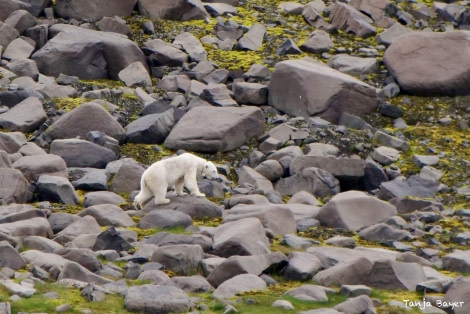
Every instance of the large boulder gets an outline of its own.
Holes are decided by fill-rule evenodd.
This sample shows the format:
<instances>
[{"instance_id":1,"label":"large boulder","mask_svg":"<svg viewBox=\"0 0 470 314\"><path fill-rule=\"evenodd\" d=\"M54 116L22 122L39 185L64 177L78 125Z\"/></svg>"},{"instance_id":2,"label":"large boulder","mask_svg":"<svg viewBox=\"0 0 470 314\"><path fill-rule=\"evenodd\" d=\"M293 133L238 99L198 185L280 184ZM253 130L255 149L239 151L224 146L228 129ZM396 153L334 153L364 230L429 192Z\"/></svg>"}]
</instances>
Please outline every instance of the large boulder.
<instances>
[{"instance_id":1,"label":"large boulder","mask_svg":"<svg viewBox=\"0 0 470 314\"><path fill-rule=\"evenodd\" d=\"M35 131L42 123L46 121L47 117L41 102L38 98L34 97L29 97L16 105L5 113L0 114L0 128L11 131L18 131L27 133Z\"/></svg>"},{"instance_id":2,"label":"large boulder","mask_svg":"<svg viewBox=\"0 0 470 314\"><path fill-rule=\"evenodd\" d=\"M106 0L57 0L55 4L55 12L59 17L70 18L80 20L97 21L106 16L110 17L119 16L127 17L131 15L138 0L126 0L122 1Z\"/></svg>"},{"instance_id":3,"label":"large boulder","mask_svg":"<svg viewBox=\"0 0 470 314\"><path fill-rule=\"evenodd\" d=\"M225 152L233 150L243 145L246 141L255 136L261 136L264 132L264 117L263 113L259 108L253 107L230 107L224 108L203 106L192 109L181 118L169 134L164 143L165 147L172 150L183 149L191 151L213 153L220 151Z\"/></svg>"},{"instance_id":4,"label":"large boulder","mask_svg":"<svg viewBox=\"0 0 470 314\"><path fill-rule=\"evenodd\" d=\"M184 21L195 19L204 19L210 17L204 6L200 0L138 0L138 9L140 14L150 18L158 20L161 19Z\"/></svg>"},{"instance_id":5,"label":"large boulder","mask_svg":"<svg viewBox=\"0 0 470 314\"><path fill-rule=\"evenodd\" d=\"M3 202L7 203L24 203L32 199L32 191L29 190L30 186L29 182L25 178L21 171L15 169L5 168L0 168L0 198Z\"/></svg>"},{"instance_id":6,"label":"large boulder","mask_svg":"<svg viewBox=\"0 0 470 314\"><path fill-rule=\"evenodd\" d=\"M129 288L126 294L124 302L125 308L129 311L134 312L157 313L164 313L187 312L190 310L193 304L190 297L181 289L176 287L163 285L145 284L147 285L134 286Z\"/></svg>"},{"instance_id":7,"label":"large boulder","mask_svg":"<svg viewBox=\"0 0 470 314\"><path fill-rule=\"evenodd\" d=\"M27 179L32 181L36 181L41 175L46 174L54 176L59 176L64 178L68 178L67 166L64 160L59 156L52 154L48 154L44 155L38 155L24 156L20 158L13 163L14 168L21 171Z\"/></svg>"},{"instance_id":8,"label":"large boulder","mask_svg":"<svg viewBox=\"0 0 470 314\"><path fill-rule=\"evenodd\" d=\"M58 24L51 27L49 31L54 37L50 40L39 50L34 53L31 58L36 62L41 73L57 77L61 74L76 76L82 79L93 79L108 78L119 80L118 73L132 63L139 61L143 64L146 64L145 56L136 44L126 37L116 33L95 31L69 25Z\"/></svg>"},{"instance_id":9,"label":"large boulder","mask_svg":"<svg viewBox=\"0 0 470 314\"><path fill-rule=\"evenodd\" d=\"M239 293L246 292L254 290L264 290L267 286L264 280L257 276L252 274L240 274L224 282L213 292L212 296L217 299L223 299L233 297Z\"/></svg>"},{"instance_id":10,"label":"large boulder","mask_svg":"<svg viewBox=\"0 0 470 314\"><path fill-rule=\"evenodd\" d=\"M93 168L104 168L107 163L117 159L117 157L115 153L109 149L97 144L85 140L77 139L57 139L51 142L50 153L62 157L65 161L68 167L80 167L84 168L88 167Z\"/></svg>"},{"instance_id":11,"label":"large boulder","mask_svg":"<svg viewBox=\"0 0 470 314\"><path fill-rule=\"evenodd\" d=\"M3 21L13 12L20 9L24 10L28 10L31 6L26 2L28 1L12 0L0 0L0 7L2 8L0 11L0 20Z\"/></svg>"},{"instance_id":12,"label":"large boulder","mask_svg":"<svg viewBox=\"0 0 470 314\"><path fill-rule=\"evenodd\" d=\"M317 115L334 123L338 122L340 116L343 111L352 114L364 114L372 112L377 108L378 100L375 88L364 83L353 77L333 69L324 64L309 58L304 58L297 60L290 60L277 63L271 78L268 100L269 104L278 109L291 115L307 117Z\"/></svg>"},{"instance_id":13,"label":"large boulder","mask_svg":"<svg viewBox=\"0 0 470 314\"><path fill-rule=\"evenodd\" d=\"M320 221L322 225L335 228L342 228L346 230L355 231L361 228L375 224L397 214L396 208L389 203L360 191L347 191L336 195L321 208L316 218Z\"/></svg>"},{"instance_id":14,"label":"large boulder","mask_svg":"<svg viewBox=\"0 0 470 314\"><path fill-rule=\"evenodd\" d=\"M414 32L406 34L394 40L385 52L383 59L387 68L397 81L403 91L413 94L424 95L461 95L470 93L470 74L467 70L470 65L470 31L450 31L448 32Z\"/></svg>"},{"instance_id":15,"label":"large boulder","mask_svg":"<svg viewBox=\"0 0 470 314\"><path fill-rule=\"evenodd\" d=\"M286 178L282 178L275 184L275 189L283 195L293 195L298 192L305 191L317 197L321 197L334 195L340 192L340 185L338 180L331 174L325 170L313 167L308 167L299 171L293 175Z\"/></svg>"},{"instance_id":16,"label":"large boulder","mask_svg":"<svg viewBox=\"0 0 470 314\"><path fill-rule=\"evenodd\" d=\"M297 232L296 223L294 215L292 211L285 207L277 204L254 204L250 205L240 204L230 209L226 215L224 215L223 222L228 222L250 217L255 217L259 219L265 228L269 229L276 235L283 235Z\"/></svg>"},{"instance_id":17,"label":"large boulder","mask_svg":"<svg viewBox=\"0 0 470 314\"><path fill-rule=\"evenodd\" d=\"M266 235L262 224L259 219L251 217L225 223L215 228L213 235L214 245L213 244L214 253L219 256L226 257L234 255L260 255L269 253L269 241Z\"/></svg>"},{"instance_id":18,"label":"large boulder","mask_svg":"<svg viewBox=\"0 0 470 314\"><path fill-rule=\"evenodd\" d=\"M48 136L52 139L61 139L74 138L79 136L85 139L89 131L101 131L118 140L123 140L125 132L123 128L109 112L100 105L93 102L88 103L85 103L63 115L50 126L47 130Z\"/></svg>"}]
</instances>

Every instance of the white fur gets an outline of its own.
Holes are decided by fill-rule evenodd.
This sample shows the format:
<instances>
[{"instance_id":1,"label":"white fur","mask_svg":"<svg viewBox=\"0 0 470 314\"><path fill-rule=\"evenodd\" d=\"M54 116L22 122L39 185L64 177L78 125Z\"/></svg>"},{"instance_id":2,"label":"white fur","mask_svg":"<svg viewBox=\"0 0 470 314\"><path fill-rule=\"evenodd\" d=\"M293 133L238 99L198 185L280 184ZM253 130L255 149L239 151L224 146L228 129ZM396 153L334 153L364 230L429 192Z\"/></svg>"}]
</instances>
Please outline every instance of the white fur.
<instances>
[{"instance_id":1,"label":"white fur","mask_svg":"<svg viewBox=\"0 0 470 314\"><path fill-rule=\"evenodd\" d=\"M142 208L144 202L154 196L156 205L167 204L171 201L165 197L169 186L174 185L176 194L180 196L187 195L183 191L184 186L189 190L190 194L199 197L206 197L199 190L196 179L197 175L202 175L210 179L218 179L217 169L213 163L204 159L189 153L185 153L178 156L161 160L152 164L142 175L140 186L142 188L134 200L134 205L137 209Z\"/></svg>"}]
</instances>

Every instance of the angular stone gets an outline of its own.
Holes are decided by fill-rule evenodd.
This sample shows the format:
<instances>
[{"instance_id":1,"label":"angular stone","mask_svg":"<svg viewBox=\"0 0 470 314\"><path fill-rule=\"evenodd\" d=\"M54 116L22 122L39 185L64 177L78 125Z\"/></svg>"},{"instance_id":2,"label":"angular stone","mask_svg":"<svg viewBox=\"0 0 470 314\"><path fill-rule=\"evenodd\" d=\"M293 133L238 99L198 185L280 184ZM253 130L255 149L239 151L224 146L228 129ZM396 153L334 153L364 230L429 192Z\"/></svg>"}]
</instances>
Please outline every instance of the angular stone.
<instances>
[{"instance_id":1,"label":"angular stone","mask_svg":"<svg viewBox=\"0 0 470 314\"><path fill-rule=\"evenodd\" d=\"M383 57L385 65L396 80L402 90L411 94L426 95L437 95L448 96L468 94L470 92L469 83L470 77L464 69L470 65L470 59L468 55L470 35L467 31L450 31L448 32L414 32L401 36L394 41L385 52ZM442 58L443 55L452 55L454 58ZM439 67L434 66L436 64L443 65Z\"/></svg>"},{"instance_id":2,"label":"angular stone","mask_svg":"<svg viewBox=\"0 0 470 314\"><path fill-rule=\"evenodd\" d=\"M160 229L171 228L179 227L186 228L192 225L192 220L190 216L182 212L166 209L160 210L154 210L147 214L139 221L138 226L139 228L146 229L156 228Z\"/></svg>"},{"instance_id":3,"label":"angular stone","mask_svg":"<svg viewBox=\"0 0 470 314\"><path fill-rule=\"evenodd\" d=\"M198 107L189 111L180 119L164 142L165 147L172 150L183 149L198 152L205 152L230 151L242 145L248 140L254 136L261 136L264 132L264 116L262 112L259 108L247 107L236 108Z\"/></svg>"},{"instance_id":4,"label":"angular stone","mask_svg":"<svg viewBox=\"0 0 470 314\"><path fill-rule=\"evenodd\" d=\"M42 175L47 174L47 175L58 176L65 178L68 178L68 174L65 161L59 156L51 154L46 155L24 156L13 163L14 168L21 171L28 180L35 181Z\"/></svg>"},{"instance_id":5,"label":"angular stone","mask_svg":"<svg viewBox=\"0 0 470 314\"><path fill-rule=\"evenodd\" d=\"M378 103L376 92L374 88L350 76L335 70L323 64L308 58L304 59L283 61L276 64L269 87L270 92L268 98L269 104L277 109L292 115L306 117L317 115L334 123L338 122L341 112L347 112L353 114L364 114L376 110ZM285 94L285 90L292 91Z\"/></svg>"},{"instance_id":6,"label":"angular stone","mask_svg":"<svg viewBox=\"0 0 470 314\"><path fill-rule=\"evenodd\" d=\"M363 192L357 191L350 191L340 193L334 196L330 201L320 208L317 218L325 226L337 228L343 228L347 230L355 231L363 227L370 226L392 216L396 215L397 211L395 207L389 203L368 195Z\"/></svg>"},{"instance_id":7,"label":"angular stone","mask_svg":"<svg viewBox=\"0 0 470 314\"><path fill-rule=\"evenodd\" d=\"M322 301L324 302L329 300L326 294L325 288L320 286L314 285L303 285L296 288L291 289L284 293L284 295L287 295L295 299L304 301L308 301L315 302Z\"/></svg>"},{"instance_id":8,"label":"angular stone","mask_svg":"<svg viewBox=\"0 0 470 314\"><path fill-rule=\"evenodd\" d=\"M282 195L292 195L301 191L305 191L317 197L321 197L334 195L340 192L340 187L339 182L333 175L326 171L315 167L307 167L286 178L282 178L276 183L275 188Z\"/></svg>"},{"instance_id":9,"label":"angular stone","mask_svg":"<svg viewBox=\"0 0 470 314\"><path fill-rule=\"evenodd\" d=\"M256 204L254 205L238 205L230 209L223 219L223 223L234 221L245 218L251 217L255 217L259 219L265 228L269 229L276 235L283 235L296 232L296 224L293 212L287 208L274 204Z\"/></svg>"},{"instance_id":10,"label":"angular stone","mask_svg":"<svg viewBox=\"0 0 470 314\"><path fill-rule=\"evenodd\" d=\"M54 36L48 41L44 47L34 53L31 58L36 62L41 73L57 77L60 74L75 75L82 79L95 79L106 78L119 79L118 73L129 65L137 61L146 65L145 56L135 43L119 34L91 30L64 24L56 24L49 29Z\"/></svg>"},{"instance_id":11,"label":"angular stone","mask_svg":"<svg viewBox=\"0 0 470 314\"><path fill-rule=\"evenodd\" d=\"M32 199L32 191L30 191L30 184L21 171L15 169L5 168L1 167L0 170L0 199L7 204L12 203L26 203Z\"/></svg>"},{"instance_id":12,"label":"angular stone","mask_svg":"<svg viewBox=\"0 0 470 314\"><path fill-rule=\"evenodd\" d=\"M135 225L134 221L132 220L130 216L126 213L119 207L115 205L109 204L102 204L88 207L77 214L79 216L83 217L87 215L94 217L100 226L130 227Z\"/></svg>"},{"instance_id":13,"label":"angular stone","mask_svg":"<svg viewBox=\"0 0 470 314\"><path fill-rule=\"evenodd\" d=\"M220 285L217 288L213 293L212 296L217 299L224 299L236 296L239 293L251 291L256 290L263 290L267 287L266 283L262 279L255 275L251 274L240 274L224 282Z\"/></svg>"},{"instance_id":14,"label":"angular stone","mask_svg":"<svg viewBox=\"0 0 470 314\"><path fill-rule=\"evenodd\" d=\"M174 245L170 245L158 248L154 250L151 260L154 262L157 262L161 264L167 269L179 274L186 275L196 272L199 264L202 260L204 256L201 246L197 245L179 244Z\"/></svg>"},{"instance_id":15,"label":"angular stone","mask_svg":"<svg viewBox=\"0 0 470 314\"><path fill-rule=\"evenodd\" d=\"M328 60L328 65L333 68L343 73L355 76L365 75L377 73L379 69L377 61L375 58L366 58L351 56L347 54L339 54L334 56Z\"/></svg>"},{"instance_id":16,"label":"angular stone","mask_svg":"<svg viewBox=\"0 0 470 314\"><path fill-rule=\"evenodd\" d=\"M348 4L340 3L336 3L332 11L330 17L331 24L335 27L347 33L351 33L358 37L365 38L372 36L376 34L375 28L371 25L373 21L367 16Z\"/></svg>"},{"instance_id":17,"label":"angular stone","mask_svg":"<svg viewBox=\"0 0 470 314\"><path fill-rule=\"evenodd\" d=\"M239 40L237 44L237 49L242 50L254 50L252 51L258 50L258 48L262 45L266 31L266 27L263 25L258 23L254 23L250 28L246 34L240 39Z\"/></svg>"},{"instance_id":18,"label":"angular stone","mask_svg":"<svg viewBox=\"0 0 470 314\"><path fill-rule=\"evenodd\" d=\"M303 252L294 252L289 255L288 260L288 264L285 270L283 275L286 280L292 280L307 281L311 280L316 273L321 269L321 261L315 256L311 254Z\"/></svg>"},{"instance_id":19,"label":"angular stone","mask_svg":"<svg viewBox=\"0 0 470 314\"><path fill-rule=\"evenodd\" d=\"M282 270L285 266L287 262L286 256L279 252L269 253L269 254L249 256L232 256L222 261L214 266L207 278L210 283L215 287L217 287L225 281L239 274L247 274L260 275L264 272L276 272ZM207 269L208 261L205 260Z\"/></svg>"},{"instance_id":20,"label":"angular stone","mask_svg":"<svg viewBox=\"0 0 470 314\"><path fill-rule=\"evenodd\" d=\"M251 185L260 190L264 193L266 193L273 190L273 186L271 182L256 171L248 166L243 166L238 172L238 184L240 185L247 184Z\"/></svg>"},{"instance_id":21,"label":"angular stone","mask_svg":"<svg viewBox=\"0 0 470 314\"><path fill-rule=\"evenodd\" d=\"M135 62L130 64L120 71L118 74L119 79L124 82L125 85L131 87L135 87L139 86L144 87L148 87L152 85L151 79L147 69L139 60Z\"/></svg>"},{"instance_id":22,"label":"angular stone","mask_svg":"<svg viewBox=\"0 0 470 314\"><path fill-rule=\"evenodd\" d=\"M185 21L195 19L204 19L208 17L208 14L200 0L156 0L158 1L150 0L142 0L138 2L138 9L140 14L152 19L157 20L164 19L180 21Z\"/></svg>"},{"instance_id":23,"label":"angular stone","mask_svg":"<svg viewBox=\"0 0 470 314\"><path fill-rule=\"evenodd\" d=\"M90 131L101 131L110 136L118 140L123 140L125 132L123 128L109 112L100 105L93 102L88 103L85 103L63 115L48 128L46 132L51 139L61 139L74 138L78 136L85 138Z\"/></svg>"},{"instance_id":24,"label":"angular stone","mask_svg":"<svg viewBox=\"0 0 470 314\"><path fill-rule=\"evenodd\" d=\"M55 7L56 14L60 17L65 17L80 20L98 21L105 16L120 16L127 17L131 15L137 0L127 0L116 3L111 0L88 1L76 0L57 0Z\"/></svg>"},{"instance_id":25,"label":"angular stone","mask_svg":"<svg viewBox=\"0 0 470 314\"><path fill-rule=\"evenodd\" d=\"M263 105L267 104L268 91L268 87L266 85L258 83L242 82L235 82L233 86L233 92L235 96L235 100L240 104Z\"/></svg>"},{"instance_id":26,"label":"angular stone","mask_svg":"<svg viewBox=\"0 0 470 314\"><path fill-rule=\"evenodd\" d=\"M68 167L80 167L84 168L88 167L93 168L104 168L106 164L117 159L117 157L115 153L109 149L91 142L79 139L57 139L52 142L50 148L50 154L58 155L64 159Z\"/></svg>"},{"instance_id":27,"label":"angular stone","mask_svg":"<svg viewBox=\"0 0 470 314\"><path fill-rule=\"evenodd\" d=\"M142 50L148 57L151 61L154 66L180 66L184 63L188 61L188 55L179 49L164 41L160 39L152 39L143 43Z\"/></svg>"},{"instance_id":28,"label":"angular stone","mask_svg":"<svg viewBox=\"0 0 470 314\"><path fill-rule=\"evenodd\" d=\"M74 205L78 204L78 198L72 185L67 179L62 177L56 176L47 175L43 174L38 179L36 185L36 192L40 196L37 198L41 201L48 201L52 202L65 204Z\"/></svg>"},{"instance_id":29,"label":"angular stone","mask_svg":"<svg viewBox=\"0 0 470 314\"><path fill-rule=\"evenodd\" d=\"M244 256L249 255L257 255L269 253L269 241L265 234L264 229L258 218L245 218L236 221L223 224L215 228L213 235L214 244L213 248L216 255L224 257L228 257L234 255L240 255Z\"/></svg>"},{"instance_id":30,"label":"angular stone","mask_svg":"<svg viewBox=\"0 0 470 314\"><path fill-rule=\"evenodd\" d=\"M176 36L172 44L174 46L180 49L188 54L191 61L199 62L206 61L207 53L198 38L189 32L183 32ZM200 0L194 1L196 0L191 0L192 4L197 2ZM199 1L198 6L201 3Z\"/></svg>"}]
</instances>

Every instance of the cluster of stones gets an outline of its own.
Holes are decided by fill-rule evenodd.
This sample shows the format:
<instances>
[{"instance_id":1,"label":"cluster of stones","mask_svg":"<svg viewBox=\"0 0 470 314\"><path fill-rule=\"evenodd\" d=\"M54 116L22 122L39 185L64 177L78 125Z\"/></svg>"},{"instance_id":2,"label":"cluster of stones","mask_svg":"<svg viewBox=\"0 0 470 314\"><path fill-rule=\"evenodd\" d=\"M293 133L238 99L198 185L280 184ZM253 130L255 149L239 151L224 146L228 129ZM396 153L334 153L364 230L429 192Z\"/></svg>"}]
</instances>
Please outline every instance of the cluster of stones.
<instances>
[{"instance_id":1,"label":"cluster of stones","mask_svg":"<svg viewBox=\"0 0 470 314\"><path fill-rule=\"evenodd\" d=\"M386 101L402 92L420 95L462 95L469 92L469 32L451 29L441 32L410 30L425 27L432 17L452 22L453 27L464 29L470 22L468 9L457 4L435 3L432 8L419 4L407 12L388 1L354 0L349 3L314 1L304 4L286 1L278 6L283 13L301 15L313 32L299 47L288 39L275 52L280 55L321 54L326 58L333 47L335 32L340 31L364 38L376 36L377 46L364 49L354 56L341 49L325 64L313 58L294 59L276 63L273 71L258 63L242 74L215 66L208 58L203 43L224 50L256 50L263 44L267 27L259 22L247 27L229 20L237 11L238 1L204 2L187 0L65 1L32 1L0 0L0 180L0 283L12 293L11 302L35 294L34 283L52 280L69 287L80 287L85 300L102 301L106 293L118 293L124 297L126 310L153 313L205 310L207 306L187 294L209 291L215 299L226 300L242 292L265 289L276 283L272 275L306 283L285 293L300 300L326 301L332 293L349 296L330 313L372 313L380 304L369 296L372 288L440 293L429 299L431 311L443 311L442 304L460 304L453 309L458 313L470 312L469 280L446 276L435 269L466 273L470 272L470 254L466 251L424 248L427 239L440 247L434 236L447 232L437 223L442 219L467 220L468 210L453 211L434 199L435 195L450 188L440 183L439 154L413 155L413 161L420 173L406 178L394 164L410 146L403 134L374 128L359 117L377 111L394 120L395 129L407 128L401 110ZM171 204L157 207L150 201L141 211L123 210L119 205L130 203L139 188L140 177L147 166L118 153L123 143L160 144L173 151L183 150L208 154L250 149L244 143L255 137L259 140L247 158L232 165L218 164L222 181L199 180L201 192L225 201L220 206L210 200L171 196ZM180 33L171 43L159 39L149 19L141 28L152 37L139 46L126 36L132 32L123 19L136 11L147 18L180 20L217 18L214 35L199 39L189 32ZM338 236L328 239L324 246L299 234L319 225L357 233L360 239L381 243L389 249L360 247L353 237ZM339 147L319 141L329 135L347 135L350 129L361 130L366 138L355 146L358 151L370 151L366 158L348 154ZM84 92L77 88L78 79L119 79L126 87L96 89ZM139 117L129 123L121 108L109 100L134 95L140 108ZM383 52L383 62L390 76L379 90L359 78L380 72L377 57ZM52 98L83 97L84 103L66 113L46 106ZM141 240L131 228L185 228L190 234L157 233ZM77 215L56 211L51 203L82 206ZM277 239L294 251L288 255L270 250L272 240ZM218 227L194 226L195 219L221 219ZM467 245L470 237L465 231L452 237L455 244ZM150 280L150 284L129 287L125 279ZM228 181L230 166L236 167L238 182ZM292 303L279 299L272 306L292 309ZM165 97L152 93L152 78ZM389 306L408 307L402 300L394 300ZM77 190L86 192L83 202L77 198ZM56 310L68 311L66 303ZM177 274L170 278L164 270Z\"/></svg>"}]
</instances>

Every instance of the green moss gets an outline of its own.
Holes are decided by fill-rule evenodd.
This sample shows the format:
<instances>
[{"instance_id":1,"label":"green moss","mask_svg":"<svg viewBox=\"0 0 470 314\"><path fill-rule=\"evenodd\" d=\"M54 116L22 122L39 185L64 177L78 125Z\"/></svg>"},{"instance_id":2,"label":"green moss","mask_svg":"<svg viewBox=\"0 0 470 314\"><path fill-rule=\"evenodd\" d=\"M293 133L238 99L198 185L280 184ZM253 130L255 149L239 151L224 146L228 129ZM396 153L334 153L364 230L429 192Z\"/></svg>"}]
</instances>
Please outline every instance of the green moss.
<instances>
[{"instance_id":1,"label":"green moss","mask_svg":"<svg viewBox=\"0 0 470 314\"><path fill-rule=\"evenodd\" d=\"M88 102L89 100L90 99L82 98L54 98L53 100L52 98L52 103L55 109L60 110L67 111L67 112L79 106L84 103Z\"/></svg>"},{"instance_id":2,"label":"green moss","mask_svg":"<svg viewBox=\"0 0 470 314\"><path fill-rule=\"evenodd\" d=\"M127 143L120 146L120 154L122 158L132 158L142 164L149 165L161 159L166 156L169 156L173 154L173 152L159 145L153 144L137 144Z\"/></svg>"}]
</instances>

